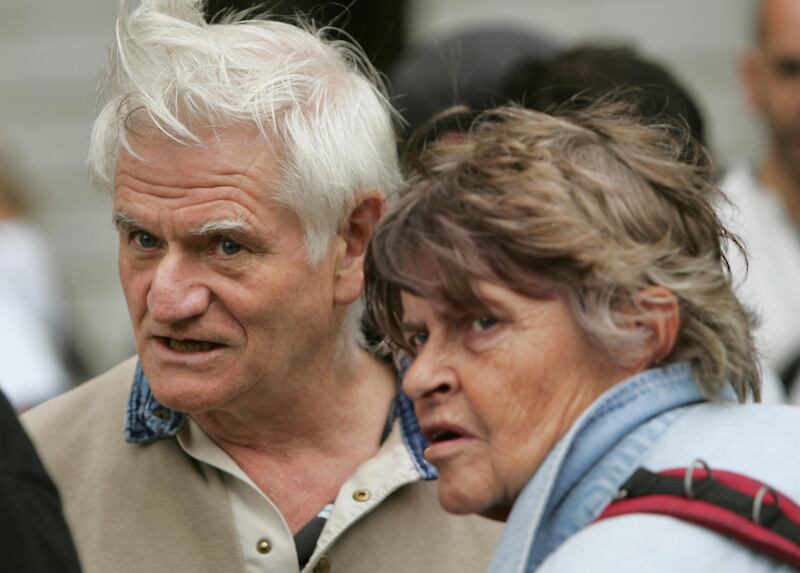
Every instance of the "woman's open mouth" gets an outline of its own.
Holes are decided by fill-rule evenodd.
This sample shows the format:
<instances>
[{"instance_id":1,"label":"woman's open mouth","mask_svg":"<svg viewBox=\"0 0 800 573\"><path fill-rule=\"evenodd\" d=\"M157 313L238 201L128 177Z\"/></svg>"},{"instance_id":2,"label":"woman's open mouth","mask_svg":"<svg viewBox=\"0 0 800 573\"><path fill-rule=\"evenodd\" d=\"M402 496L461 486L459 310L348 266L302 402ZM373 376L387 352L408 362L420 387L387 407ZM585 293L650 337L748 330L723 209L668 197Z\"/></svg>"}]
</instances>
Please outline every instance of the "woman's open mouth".
<instances>
[{"instance_id":1,"label":"woman's open mouth","mask_svg":"<svg viewBox=\"0 0 800 573\"><path fill-rule=\"evenodd\" d=\"M445 423L439 423L423 426L422 431L423 435L429 443L429 447L425 451L425 458L429 461L434 464L459 451L464 447L474 441L474 437L464 429L456 425Z\"/></svg>"},{"instance_id":2,"label":"woman's open mouth","mask_svg":"<svg viewBox=\"0 0 800 573\"><path fill-rule=\"evenodd\" d=\"M431 444L439 443L447 441L455 440L461 438L463 434L450 430L442 430L434 432L431 436L429 440Z\"/></svg>"}]
</instances>

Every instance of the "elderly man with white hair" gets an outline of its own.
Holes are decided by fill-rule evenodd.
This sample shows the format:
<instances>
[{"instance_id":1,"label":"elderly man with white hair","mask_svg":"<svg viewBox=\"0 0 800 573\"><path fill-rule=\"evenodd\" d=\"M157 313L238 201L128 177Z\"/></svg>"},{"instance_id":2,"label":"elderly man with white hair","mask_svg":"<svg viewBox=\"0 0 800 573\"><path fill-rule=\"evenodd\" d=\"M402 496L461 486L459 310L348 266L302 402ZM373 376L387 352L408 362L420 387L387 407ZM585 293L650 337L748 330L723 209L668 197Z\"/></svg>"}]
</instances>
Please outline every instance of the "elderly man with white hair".
<instances>
[{"instance_id":1,"label":"elderly man with white hair","mask_svg":"<svg viewBox=\"0 0 800 573\"><path fill-rule=\"evenodd\" d=\"M310 571L483 571L498 534L494 525L482 519L449 517L435 503L434 469L422 457L423 440L407 399L400 393L392 370L363 349L359 329L365 248L399 178L390 109L370 66L354 47L293 25L235 15L207 25L200 0L123 1L104 86L105 101L94 126L89 158L94 174L113 190L113 221L119 230L119 271L135 334L138 356L70 393L29 413L25 421L62 493L66 512L86 572L181 571L201 572Z\"/></svg>"}]
</instances>

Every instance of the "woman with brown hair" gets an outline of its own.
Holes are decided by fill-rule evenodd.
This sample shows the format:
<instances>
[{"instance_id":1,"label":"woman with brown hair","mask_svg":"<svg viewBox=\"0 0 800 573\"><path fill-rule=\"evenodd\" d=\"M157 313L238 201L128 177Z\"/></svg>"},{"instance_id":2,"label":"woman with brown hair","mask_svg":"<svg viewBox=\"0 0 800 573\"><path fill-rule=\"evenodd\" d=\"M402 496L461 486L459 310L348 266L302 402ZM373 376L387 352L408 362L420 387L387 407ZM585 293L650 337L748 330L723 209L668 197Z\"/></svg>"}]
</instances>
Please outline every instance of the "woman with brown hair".
<instances>
[{"instance_id":1,"label":"woman with brown hair","mask_svg":"<svg viewBox=\"0 0 800 573\"><path fill-rule=\"evenodd\" d=\"M776 559L800 564L800 512L789 498L800 499L800 456L789 454L800 439L800 412L788 408L735 404L760 395L759 371L751 334L753 318L733 294L725 253L740 246L717 219L713 206L721 198L703 151L665 126L645 126L633 120L624 104L605 103L561 118L511 107L484 113L465 136L435 143L420 155L404 192L375 235L367 260L369 313L407 370L403 383L428 442L424 457L439 470L439 500L453 513L476 513L508 522L490 571L500 572L555 571L705 571L724 566L726 571L774 571L783 568Z\"/></svg>"}]
</instances>

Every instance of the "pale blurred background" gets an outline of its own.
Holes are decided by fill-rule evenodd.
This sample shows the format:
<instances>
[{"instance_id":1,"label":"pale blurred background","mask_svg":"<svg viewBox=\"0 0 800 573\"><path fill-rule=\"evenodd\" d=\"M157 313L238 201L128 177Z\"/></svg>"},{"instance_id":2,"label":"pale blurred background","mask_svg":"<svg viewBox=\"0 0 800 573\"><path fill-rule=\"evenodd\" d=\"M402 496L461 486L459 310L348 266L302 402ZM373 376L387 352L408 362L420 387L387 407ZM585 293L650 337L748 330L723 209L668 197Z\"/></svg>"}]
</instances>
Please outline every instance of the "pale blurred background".
<instances>
[{"instance_id":1,"label":"pale blurred background","mask_svg":"<svg viewBox=\"0 0 800 573\"><path fill-rule=\"evenodd\" d=\"M43 232L64 283L69 319L69 335L85 362L88 374L97 374L135 352L127 313L116 271L117 237L110 223L110 198L90 186L84 163L95 106L95 86L113 30L117 2L109 0L72 0L65 2L34 0L3 0L0 21L0 155L13 158L16 170L25 176L25 188L34 221ZM544 33L560 44L596 39L628 42L644 54L666 65L697 99L705 115L711 147L722 165L754 155L760 144L759 126L744 102L737 77L737 59L753 36L752 9L748 0L428 0L407 1L404 30L411 45L457 31L494 23Z\"/></svg>"}]
</instances>

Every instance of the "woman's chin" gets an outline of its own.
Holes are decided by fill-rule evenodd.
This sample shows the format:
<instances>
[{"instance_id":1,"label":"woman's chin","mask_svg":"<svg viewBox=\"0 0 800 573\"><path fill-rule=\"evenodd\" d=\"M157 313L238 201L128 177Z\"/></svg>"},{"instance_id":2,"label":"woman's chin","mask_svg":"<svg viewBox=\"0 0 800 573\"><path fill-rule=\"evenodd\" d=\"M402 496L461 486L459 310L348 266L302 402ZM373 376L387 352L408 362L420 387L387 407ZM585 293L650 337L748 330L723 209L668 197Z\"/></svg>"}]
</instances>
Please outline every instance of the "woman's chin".
<instances>
[{"instance_id":1,"label":"woman's chin","mask_svg":"<svg viewBox=\"0 0 800 573\"><path fill-rule=\"evenodd\" d=\"M449 513L459 515L476 514L497 521L505 521L511 509L511 505L495 498L494 492L490 489L468 487L476 484L458 484L452 483L440 477L438 488L438 497L441 507Z\"/></svg>"}]
</instances>

